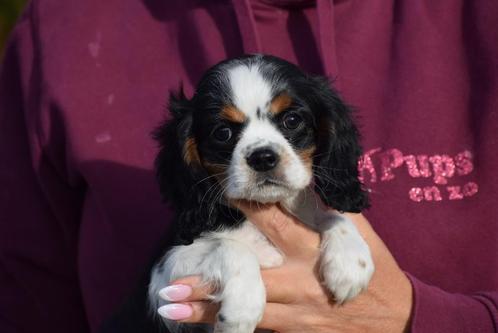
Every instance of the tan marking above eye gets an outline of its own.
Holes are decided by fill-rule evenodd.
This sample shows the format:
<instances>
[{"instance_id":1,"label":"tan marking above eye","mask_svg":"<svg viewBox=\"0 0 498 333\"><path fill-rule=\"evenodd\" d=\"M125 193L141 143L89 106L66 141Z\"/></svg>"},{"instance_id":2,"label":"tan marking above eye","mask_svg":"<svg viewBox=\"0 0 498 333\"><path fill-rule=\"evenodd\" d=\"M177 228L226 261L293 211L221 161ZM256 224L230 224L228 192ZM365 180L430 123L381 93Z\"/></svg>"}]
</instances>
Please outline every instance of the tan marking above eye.
<instances>
[{"instance_id":1,"label":"tan marking above eye","mask_svg":"<svg viewBox=\"0 0 498 333\"><path fill-rule=\"evenodd\" d=\"M308 173L312 176L313 174L313 155L316 149L315 145L310 147L302 150L297 151L297 153L306 169Z\"/></svg>"},{"instance_id":2,"label":"tan marking above eye","mask_svg":"<svg viewBox=\"0 0 498 333\"><path fill-rule=\"evenodd\" d=\"M272 99L270 106L270 112L275 115L280 113L288 108L292 105L292 98L286 93L282 93Z\"/></svg>"},{"instance_id":3,"label":"tan marking above eye","mask_svg":"<svg viewBox=\"0 0 498 333\"><path fill-rule=\"evenodd\" d=\"M195 163L200 164L200 160L195 139L193 137L189 137L186 141L183 148L183 157L185 161L189 166L190 164Z\"/></svg>"},{"instance_id":4,"label":"tan marking above eye","mask_svg":"<svg viewBox=\"0 0 498 333\"><path fill-rule=\"evenodd\" d=\"M246 116L242 111L238 110L235 106L231 105L228 105L223 107L220 114L222 118L223 118L229 121L237 123L244 123L246 120Z\"/></svg>"}]
</instances>

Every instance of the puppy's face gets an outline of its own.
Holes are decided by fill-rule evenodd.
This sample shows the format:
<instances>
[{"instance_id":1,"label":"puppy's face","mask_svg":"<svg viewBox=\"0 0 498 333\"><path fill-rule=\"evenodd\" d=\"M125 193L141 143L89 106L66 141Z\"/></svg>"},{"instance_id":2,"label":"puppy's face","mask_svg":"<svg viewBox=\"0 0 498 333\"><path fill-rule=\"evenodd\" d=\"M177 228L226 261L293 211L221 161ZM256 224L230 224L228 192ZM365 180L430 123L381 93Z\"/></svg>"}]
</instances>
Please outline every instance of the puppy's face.
<instances>
[{"instance_id":1,"label":"puppy's face","mask_svg":"<svg viewBox=\"0 0 498 333\"><path fill-rule=\"evenodd\" d=\"M317 132L315 116L307 102L294 91L291 78L273 77L268 73L276 73L277 69L255 60L249 63L229 63L208 74L199 89L194 99L196 111L193 116L193 134L188 140L189 146L185 147L186 159L195 163L200 163L212 176L216 177L221 186L223 195L230 199L247 199L263 202L275 202L293 195L310 184L312 177L312 157L316 146ZM306 80L303 75L300 80Z\"/></svg>"},{"instance_id":2,"label":"puppy's face","mask_svg":"<svg viewBox=\"0 0 498 333\"><path fill-rule=\"evenodd\" d=\"M234 211L225 212L222 198L245 199L263 202L276 202L298 193L313 182L315 191L326 205L342 211L358 212L369 204L358 180L357 162L361 152L358 142L358 132L351 119L350 112L324 79L306 75L295 66L283 60L270 56L252 55L225 61L208 70L200 82L192 99L188 99L181 95L170 99L171 118L155 132L162 148L155 162L162 195L175 206L184 220L185 238L190 239L206 228L206 223L213 223L209 228L216 228L218 223L211 220L216 219L231 223Z\"/></svg>"}]
</instances>

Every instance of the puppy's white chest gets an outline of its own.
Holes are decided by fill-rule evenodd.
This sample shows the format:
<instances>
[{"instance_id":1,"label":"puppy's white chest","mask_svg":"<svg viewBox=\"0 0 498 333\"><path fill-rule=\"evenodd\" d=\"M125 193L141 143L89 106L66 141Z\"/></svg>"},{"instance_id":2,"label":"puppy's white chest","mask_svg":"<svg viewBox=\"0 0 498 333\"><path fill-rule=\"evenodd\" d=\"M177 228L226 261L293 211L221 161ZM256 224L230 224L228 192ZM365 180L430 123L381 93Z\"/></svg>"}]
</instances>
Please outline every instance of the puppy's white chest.
<instances>
[{"instance_id":1,"label":"puppy's white chest","mask_svg":"<svg viewBox=\"0 0 498 333\"><path fill-rule=\"evenodd\" d=\"M262 268L267 268L276 267L282 265L284 260L284 255L249 221L247 220L243 222L241 227L234 230L225 231L217 233L217 237L234 240L247 246L249 250L255 254Z\"/></svg>"}]
</instances>

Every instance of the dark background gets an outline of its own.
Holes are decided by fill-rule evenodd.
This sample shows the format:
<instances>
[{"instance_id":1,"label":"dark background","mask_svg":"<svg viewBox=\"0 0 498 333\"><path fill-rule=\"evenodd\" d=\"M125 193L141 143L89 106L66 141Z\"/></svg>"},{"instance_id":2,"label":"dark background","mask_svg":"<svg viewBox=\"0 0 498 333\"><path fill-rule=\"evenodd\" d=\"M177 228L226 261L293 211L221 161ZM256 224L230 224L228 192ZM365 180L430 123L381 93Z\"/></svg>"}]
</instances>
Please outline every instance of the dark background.
<instances>
[{"instance_id":1,"label":"dark background","mask_svg":"<svg viewBox=\"0 0 498 333\"><path fill-rule=\"evenodd\" d=\"M6 41L10 32L18 17L21 13L27 1L25 0L0 0L0 59L2 56Z\"/></svg>"}]
</instances>

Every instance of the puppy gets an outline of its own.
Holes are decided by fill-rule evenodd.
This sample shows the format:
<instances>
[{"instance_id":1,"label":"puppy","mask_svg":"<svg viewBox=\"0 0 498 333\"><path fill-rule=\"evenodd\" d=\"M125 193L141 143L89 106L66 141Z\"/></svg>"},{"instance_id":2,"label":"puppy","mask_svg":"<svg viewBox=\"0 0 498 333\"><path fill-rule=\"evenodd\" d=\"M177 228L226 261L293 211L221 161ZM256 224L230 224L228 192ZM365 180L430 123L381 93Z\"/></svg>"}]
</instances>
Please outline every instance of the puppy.
<instances>
[{"instance_id":1,"label":"puppy","mask_svg":"<svg viewBox=\"0 0 498 333\"><path fill-rule=\"evenodd\" d=\"M154 311L167 303L158 296L159 291L177 278L199 274L204 282L218 285L213 301L221 303L213 332L252 333L261 319L265 304L265 290L259 269L280 266L285 259L280 251L239 211L230 205L231 200L243 199L263 203L277 203L321 235L320 275L338 304L347 301L366 288L375 269L368 246L351 221L339 212L359 212L368 206L367 196L358 179L357 164L361 151L358 141L358 132L351 118L351 113L325 79L304 74L294 65L276 57L261 55L249 55L221 62L207 71L190 100L181 95L170 99L171 118L159 128L156 135L161 147L156 163L158 178L162 194L176 210L177 245L170 249L153 268L148 293L150 306ZM190 326L163 319L170 332L178 332Z\"/></svg>"}]
</instances>

